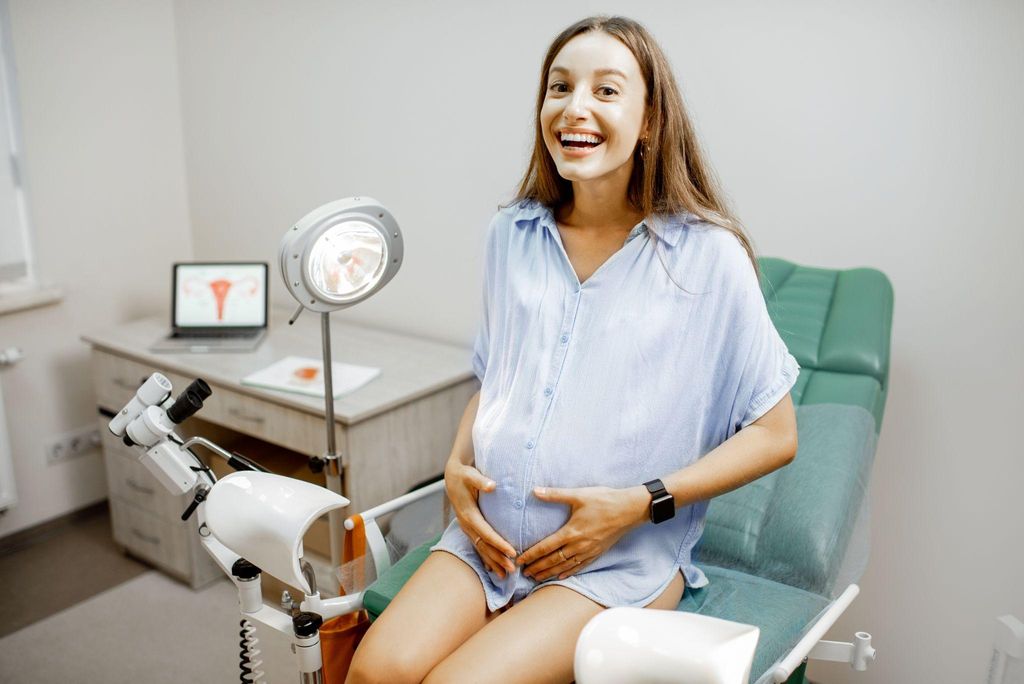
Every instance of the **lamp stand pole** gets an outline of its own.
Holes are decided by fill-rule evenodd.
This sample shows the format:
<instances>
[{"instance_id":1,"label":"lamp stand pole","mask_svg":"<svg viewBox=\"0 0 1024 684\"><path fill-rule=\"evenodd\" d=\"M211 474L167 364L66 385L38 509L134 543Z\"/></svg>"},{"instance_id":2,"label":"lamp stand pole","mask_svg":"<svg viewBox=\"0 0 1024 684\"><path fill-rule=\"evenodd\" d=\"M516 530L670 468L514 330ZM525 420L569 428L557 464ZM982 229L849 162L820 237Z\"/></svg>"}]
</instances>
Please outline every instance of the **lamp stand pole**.
<instances>
[{"instance_id":1,"label":"lamp stand pole","mask_svg":"<svg viewBox=\"0 0 1024 684\"><path fill-rule=\"evenodd\" d=\"M325 395L325 412L327 436L327 450L324 454L326 489L343 496L342 486L341 459L336 450L332 365L329 312L321 313L321 315ZM341 536L343 532L343 516L339 508L328 512L331 561L335 573L340 566L342 560L341 545ZM338 579L334 577L332 582Z\"/></svg>"}]
</instances>

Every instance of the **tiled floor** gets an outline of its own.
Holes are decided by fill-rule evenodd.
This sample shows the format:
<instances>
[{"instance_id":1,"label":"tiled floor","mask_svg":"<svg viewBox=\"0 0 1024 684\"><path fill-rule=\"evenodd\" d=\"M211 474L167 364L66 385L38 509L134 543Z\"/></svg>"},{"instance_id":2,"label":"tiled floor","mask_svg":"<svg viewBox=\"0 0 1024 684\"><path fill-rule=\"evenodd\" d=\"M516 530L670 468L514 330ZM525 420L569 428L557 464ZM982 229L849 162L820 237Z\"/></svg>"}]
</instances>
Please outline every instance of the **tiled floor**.
<instances>
[{"instance_id":1,"label":"tiled floor","mask_svg":"<svg viewBox=\"0 0 1024 684\"><path fill-rule=\"evenodd\" d=\"M19 543L15 546L0 539L0 547L7 547L0 555L0 586L5 591L0 605L0 638L124 582L146 571L149 567L123 554L112 540L109 513L105 502L68 521L25 535L18 535Z\"/></svg>"}]
</instances>

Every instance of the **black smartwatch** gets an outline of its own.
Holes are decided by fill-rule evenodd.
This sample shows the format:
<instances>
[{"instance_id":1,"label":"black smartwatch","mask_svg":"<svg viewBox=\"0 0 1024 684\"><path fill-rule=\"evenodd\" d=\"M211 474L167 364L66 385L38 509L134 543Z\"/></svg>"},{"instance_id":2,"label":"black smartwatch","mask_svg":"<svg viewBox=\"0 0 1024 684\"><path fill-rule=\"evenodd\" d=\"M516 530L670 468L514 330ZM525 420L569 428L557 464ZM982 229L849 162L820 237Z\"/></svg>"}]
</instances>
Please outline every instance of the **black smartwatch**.
<instances>
[{"instance_id":1,"label":"black smartwatch","mask_svg":"<svg viewBox=\"0 0 1024 684\"><path fill-rule=\"evenodd\" d=\"M675 514L675 509L674 498L665 488L660 479L655 479L643 484L652 496L649 510L650 518L653 523L657 524L673 518Z\"/></svg>"}]
</instances>

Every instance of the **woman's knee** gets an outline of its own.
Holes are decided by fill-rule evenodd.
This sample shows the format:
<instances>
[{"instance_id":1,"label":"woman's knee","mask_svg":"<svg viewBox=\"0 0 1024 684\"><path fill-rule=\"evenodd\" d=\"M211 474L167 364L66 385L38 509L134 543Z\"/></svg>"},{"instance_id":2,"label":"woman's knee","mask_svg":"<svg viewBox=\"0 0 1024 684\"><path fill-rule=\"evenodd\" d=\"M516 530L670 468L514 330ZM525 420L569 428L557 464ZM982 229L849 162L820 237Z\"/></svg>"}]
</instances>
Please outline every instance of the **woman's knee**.
<instances>
[{"instance_id":1,"label":"woman's knee","mask_svg":"<svg viewBox=\"0 0 1024 684\"><path fill-rule=\"evenodd\" d=\"M402 657L401 649L397 648L382 652L376 649L365 649L361 643L355 654L346 679L346 684L417 684L423 681L429 668L425 671L420 663Z\"/></svg>"},{"instance_id":2,"label":"woman's knee","mask_svg":"<svg viewBox=\"0 0 1024 684\"><path fill-rule=\"evenodd\" d=\"M410 640L410 635L399 625L391 624L385 619L386 611L370 627L356 649L350 666L346 684L403 684L407 682L421 682L434 664L429 658L424 658L422 653L418 653L416 640Z\"/></svg>"},{"instance_id":3,"label":"woman's knee","mask_svg":"<svg viewBox=\"0 0 1024 684\"><path fill-rule=\"evenodd\" d=\"M368 682L421 682L435 665L442 660L470 636L484 626L488 619L486 602L481 584L475 573L461 560L447 553L436 552L431 554L409 580L388 607L371 626L358 647L350 667L349 684ZM425 627L427 615L433 617L444 629Z\"/></svg>"}]
</instances>

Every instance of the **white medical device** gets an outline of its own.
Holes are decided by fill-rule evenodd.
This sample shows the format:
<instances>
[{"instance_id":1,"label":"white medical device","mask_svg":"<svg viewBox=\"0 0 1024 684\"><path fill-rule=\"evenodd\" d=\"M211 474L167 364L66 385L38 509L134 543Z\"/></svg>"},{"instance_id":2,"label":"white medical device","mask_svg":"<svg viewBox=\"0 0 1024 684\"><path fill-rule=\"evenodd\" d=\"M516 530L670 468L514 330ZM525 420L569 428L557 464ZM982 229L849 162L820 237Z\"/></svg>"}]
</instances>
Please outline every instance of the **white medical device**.
<instances>
[{"instance_id":1,"label":"white medical device","mask_svg":"<svg viewBox=\"0 0 1024 684\"><path fill-rule=\"evenodd\" d=\"M601 612L587 623L579 637L575 654L574 673L577 680L589 684L616 684L629 681L640 681L646 684L680 682L707 684L747 682L759 636L758 627L701 615L665 610L648 610L640 608L613 608ZM681 649L679 644L687 644L686 649Z\"/></svg>"},{"instance_id":2,"label":"white medical device","mask_svg":"<svg viewBox=\"0 0 1024 684\"><path fill-rule=\"evenodd\" d=\"M403 250L400 228L388 211L371 197L352 197L328 203L307 214L287 231L279 246L280 267L288 290L301 304L289 323L293 323L306 307L321 314L325 386L326 450L322 458L310 459L314 472L325 471L327 488L266 472L264 468L199 436L185 441L174 432L175 427L202 408L212 389L198 378L173 401L171 383L161 373L153 373L109 424L109 429L129 446L144 450L139 460L170 493L192 495L192 502L182 515L182 521L196 514L202 545L237 586L243 621L242 681L263 682L253 626L255 621L292 636L302 684L320 684L323 680L319 629L324 620L362 609L362 593L321 600L312 566L303 560L302 538L314 521L325 514L329 516L332 567L340 567L341 509L350 503L342 494L342 464L335 443L329 312L352 306L374 294L394 277L401 265ZM262 571L304 591L304 600L297 606L288 598L282 598L290 613L263 604L260 581ZM218 481L208 467L189 449L200 445L225 459L237 471Z\"/></svg>"},{"instance_id":3,"label":"white medical device","mask_svg":"<svg viewBox=\"0 0 1024 684\"><path fill-rule=\"evenodd\" d=\"M346 596L325 600L320 597L311 565L303 559L302 537L318 517L349 505L347 498L311 483L272 474L239 454L232 454L200 436L184 440L174 432L176 426L202 408L212 389L199 378L173 400L171 382L160 373L152 373L124 408L108 423L109 430L127 444L142 451L139 460L167 490L174 494L192 494L193 501L181 516L183 521L196 514L201 544L237 587L242 618L243 650L241 657L242 681L265 682L256 650L255 622L292 636L301 684L323 684L319 629L324 620L359 609L356 597ZM289 613L263 604L260 577L264 571L292 586L302 588L306 598ZM218 480L207 466L190 450L194 446L202 446L221 457L237 471Z\"/></svg>"}]
</instances>

